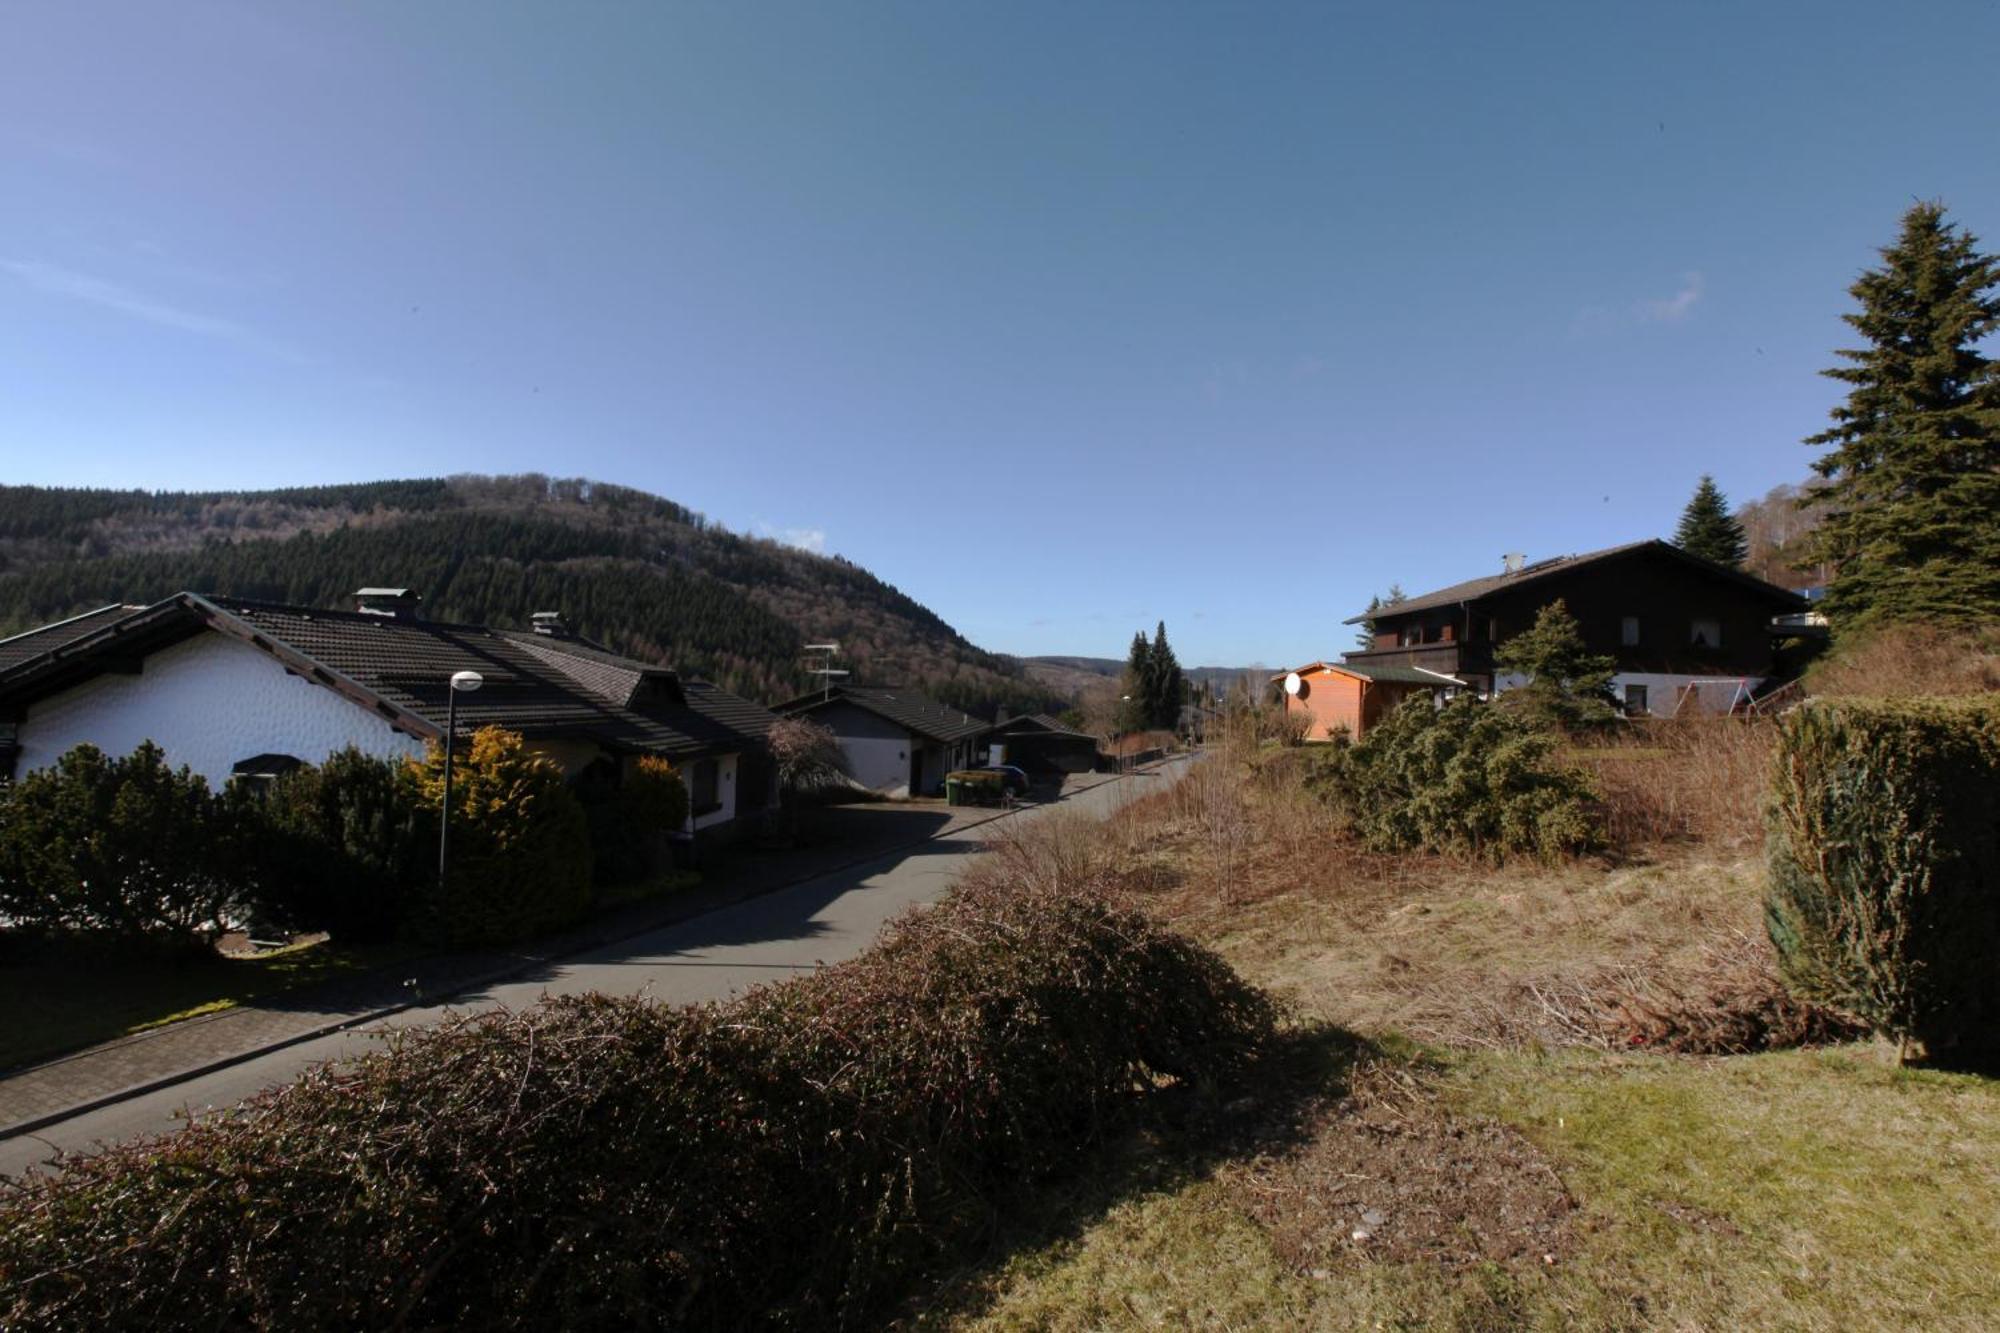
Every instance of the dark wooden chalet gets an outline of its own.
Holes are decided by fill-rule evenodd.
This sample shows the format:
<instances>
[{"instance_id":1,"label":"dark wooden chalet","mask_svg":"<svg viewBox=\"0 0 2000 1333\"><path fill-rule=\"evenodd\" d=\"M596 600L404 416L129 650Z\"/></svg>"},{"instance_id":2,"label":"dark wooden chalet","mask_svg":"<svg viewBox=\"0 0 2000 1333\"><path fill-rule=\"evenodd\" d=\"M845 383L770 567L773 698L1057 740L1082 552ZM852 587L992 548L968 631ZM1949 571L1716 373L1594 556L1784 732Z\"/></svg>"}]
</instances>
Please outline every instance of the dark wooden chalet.
<instances>
[{"instance_id":1,"label":"dark wooden chalet","mask_svg":"<svg viewBox=\"0 0 2000 1333\"><path fill-rule=\"evenodd\" d=\"M1346 621L1350 624L1373 622L1374 647L1345 654L1344 661L1354 666L1402 665L1454 677L1486 694L1513 682L1495 678L1494 648L1531 626L1540 609L1559 599L1566 603L1591 651L1612 656L1617 666L1616 687L1630 712L1670 715L1696 700L1710 710L1746 698L1767 685L1776 673L1774 618L1806 609L1799 594L1692 555L1664 541L1650 540L1583 554L1551 558L1439 589Z\"/></svg>"}]
</instances>

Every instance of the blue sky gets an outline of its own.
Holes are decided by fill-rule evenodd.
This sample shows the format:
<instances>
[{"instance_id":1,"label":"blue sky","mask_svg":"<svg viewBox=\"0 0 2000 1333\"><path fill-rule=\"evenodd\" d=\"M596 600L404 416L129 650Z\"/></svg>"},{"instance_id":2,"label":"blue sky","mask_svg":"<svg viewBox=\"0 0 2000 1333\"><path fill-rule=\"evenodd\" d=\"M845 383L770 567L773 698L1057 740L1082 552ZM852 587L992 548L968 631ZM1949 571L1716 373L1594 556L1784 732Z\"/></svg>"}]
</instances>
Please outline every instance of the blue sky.
<instances>
[{"instance_id":1,"label":"blue sky","mask_svg":"<svg viewBox=\"0 0 2000 1333\"><path fill-rule=\"evenodd\" d=\"M1992 249L2000 244L1993 79L2000 5L1748 5L614 4L12 4L0 53L0 478L54 484L206 489L525 469L611 480L663 493L724 523L841 552L922 600L984 647L1121 656L1133 630L1164 617L1184 662L1292 664L1350 644L1341 620L1394 580L1413 591L1496 569L1504 550L1540 557L1668 532L1701 471L1739 500L1803 476L1835 386L1815 374L1845 342L1846 288L1915 197L1939 197Z\"/></svg>"}]
</instances>

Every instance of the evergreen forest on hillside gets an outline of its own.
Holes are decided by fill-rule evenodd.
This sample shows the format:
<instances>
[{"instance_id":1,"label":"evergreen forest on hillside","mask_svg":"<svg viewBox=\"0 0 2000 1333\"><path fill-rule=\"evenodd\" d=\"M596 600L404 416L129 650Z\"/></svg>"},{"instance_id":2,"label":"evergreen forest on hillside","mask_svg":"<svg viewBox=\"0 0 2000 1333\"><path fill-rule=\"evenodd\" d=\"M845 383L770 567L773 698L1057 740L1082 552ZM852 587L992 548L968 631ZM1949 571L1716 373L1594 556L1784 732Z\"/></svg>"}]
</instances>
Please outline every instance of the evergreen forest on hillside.
<instances>
[{"instance_id":1,"label":"evergreen forest on hillside","mask_svg":"<svg viewBox=\"0 0 2000 1333\"><path fill-rule=\"evenodd\" d=\"M559 610L579 632L627 654L665 662L754 698L773 702L806 689L798 648L807 639L837 639L857 682L913 685L975 713L1043 709L1059 702L1010 658L977 649L928 609L853 563L730 532L673 502L631 488L530 474L516 477L460 477L246 492L166 493L0 486L0 634L12 633L112 602L149 603L184 589L340 609L362 585L408 586L419 592L432 619L524 628L535 610Z\"/></svg>"}]
</instances>

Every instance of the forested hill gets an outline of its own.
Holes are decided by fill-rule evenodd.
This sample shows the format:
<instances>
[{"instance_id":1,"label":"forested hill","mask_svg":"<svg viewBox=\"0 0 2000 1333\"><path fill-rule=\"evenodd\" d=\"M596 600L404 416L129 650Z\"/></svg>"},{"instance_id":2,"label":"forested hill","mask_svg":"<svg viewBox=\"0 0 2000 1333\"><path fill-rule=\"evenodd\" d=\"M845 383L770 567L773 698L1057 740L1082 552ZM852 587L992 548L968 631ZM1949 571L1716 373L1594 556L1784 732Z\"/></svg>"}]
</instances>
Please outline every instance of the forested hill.
<instances>
[{"instance_id":1,"label":"forested hill","mask_svg":"<svg viewBox=\"0 0 2000 1333\"><path fill-rule=\"evenodd\" d=\"M251 492L163 493L0 486L0 636L115 601L146 603L185 589L335 608L350 606L352 590L369 584L414 587L432 618L523 628L534 610L560 610L580 632L623 652L664 661L762 701L802 693L801 643L836 638L857 682L915 685L973 713L1048 707L1056 701L1012 659L978 650L930 610L850 562L735 534L670 501L626 487L531 476L463 477Z\"/></svg>"}]
</instances>

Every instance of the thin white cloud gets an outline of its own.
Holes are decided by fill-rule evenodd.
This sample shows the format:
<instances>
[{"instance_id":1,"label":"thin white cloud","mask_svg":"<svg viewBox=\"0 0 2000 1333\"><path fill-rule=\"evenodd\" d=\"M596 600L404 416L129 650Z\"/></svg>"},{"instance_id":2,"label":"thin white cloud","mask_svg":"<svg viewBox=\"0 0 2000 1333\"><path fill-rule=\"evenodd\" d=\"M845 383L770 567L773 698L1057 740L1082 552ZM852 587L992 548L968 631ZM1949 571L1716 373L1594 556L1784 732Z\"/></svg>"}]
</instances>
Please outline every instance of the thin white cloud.
<instances>
[{"instance_id":1,"label":"thin white cloud","mask_svg":"<svg viewBox=\"0 0 2000 1333\"><path fill-rule=\"evenodd\" d=\"M1686 319L1703 296L1705 288L1704 277L1699 271L1686 274L1679 289L1670 298L1647 302L1643 308L1643 314L1649 320L1668 323L1679 322Z\"/></svg>"},{"instance_id":2,"label":"thin white cloud","mask_svg":"<svg viewBox=\"0 0 2000 1333\"><path fill-rule=\"evenodd\" d=\"M822 528L778 528L766 522L759 521L757 527L759 535L798 549L817 554L825 554L827 535Z\"/></svg>"},{"instance_id":3,"label":"thin white cloud","mask_svg":"<svg viewBox=\"0 0 2000 1333\"><path fill-rule=\"evenodd\" d=\"M234 322L160 303L110 281L38 261L0 260L0 268L40 291L106 308L155 324L205 336L244 339L255 338L250 330Z\"/></svg>"}]
</instances>

